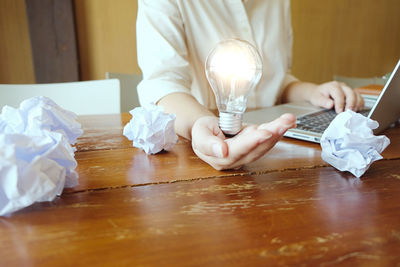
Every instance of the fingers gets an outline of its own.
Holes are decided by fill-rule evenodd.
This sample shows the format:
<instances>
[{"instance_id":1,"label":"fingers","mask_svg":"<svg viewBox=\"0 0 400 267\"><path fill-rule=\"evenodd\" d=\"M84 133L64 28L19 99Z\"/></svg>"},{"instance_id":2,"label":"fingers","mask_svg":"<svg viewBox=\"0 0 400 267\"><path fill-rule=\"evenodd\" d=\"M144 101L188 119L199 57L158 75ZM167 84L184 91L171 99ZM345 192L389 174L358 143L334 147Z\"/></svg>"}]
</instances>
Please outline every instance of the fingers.
<instances>
[{"instance_id":1,"label":"fingers","mask_svg":"<svg viewBox=\"0 0 400 267\"><path fill-rule=\"evenodd\" d=\"M260 145L268 140L272 137L272 133L268 131L264 130L258 130L258 128L255 124L242 130L239 134L232 138L225 140L229 148L229 159L232 163L237 161L244 157L250 153Z\"/></svg>"},{"instance_id":2,"label":"fingers","mask_svg":"<svg viewBox=\"0 0 400 267\"><path fill-rule=\"evenodd\" d=\"M296 119L294 115L290 114L285 114L270 123L266 123L259 126L255 125L246 125L239 134L227 140L218 126L218 118L214 117L204 117L197 120L192 128L192 147L197 156L218 170L237 168L245 164L258 159L271 149L287 130L295 126Z\"/></svg>"},{"instance_id":3,"label":"fingers","mask_svg":"<svg viewBox=\"0 0 400 267\"><path fill-rule=\"evenodd\" d=\"M329 90L324 90L324 89L321 84L321 86L318 86L315 91L312 95L310 101L313 105L321 107L328 109L332 109L334 106L334 102L330 97Z\"/></svg>"},{"instance_id":4,"label":"fingers","mask_svg":"<svg viewBox=\"0 0 400 267\"><path fill-rule=\"evenodd\" d=\"M228 147L224 141L225 137L218 125L218 118L214 117L203 117L196 121L192 128L192 146L194 150L201 151L201 153L205 155L212 156L220 158L227 156L228 152Z\"/></svg>"},{"instance_id":5,"label":"fingers","mask_svg":"<svg viewBox=\"0 0 400 267\"><path fill-rule=\"evenodd\" d=\"M266 133L270 133L270 137L265 139L256 146L248 153L244 153L237 157L231 165L232 169L238 167L254 161L265 155L268 151L274 147L276 143L280 140L282 136L289 128L293 128L295 126L296 120L295 116L291 114L284 114L279 118L269 123L263 124L257 127L257 131L266 131ZM232 142L229 147L230 154L237 150ZM226 141L229 142L229 140Z\"/></svg>"},{"instance_id":6,"label":"fingers","mask_svg":"<svg viewBox=\"0 0 400 267\"><path fill-rule=\"evenodd\" d=\"M354 91L356 96L357 102L356 107L356 111L361 111L364 107L365 103L364 99L361 95L359 91L355 89Z\"/></svg>"},{"instance_id":7,"label":"fingers","mask_svg":"<svg viewBox=\"0 0 400 267\"><path fill-rule=\"evenodd\" d=\"M336 113L340 113L340 112L344 111L345 101L345 94L343 89L340 84L336 82L332 82L330 85L330 89L329 93L334 102L334 105Z\"/></svg>"},{"instance_id":8,"label":"fingers","mask_svg":"<svg viewBox=\"0 0 400 267\"><path fill-rule=\"evenodd\" d=\"M343 90L345 98L345 110L349 109L352 110L356 110L357 108L357 98L356 94L353 90L353 89L349 87L345 84L344 83L340 83L341 89Z\"/></svg>"},{"instance_id":9,"label":"fingers","mask_svg":"<svg viewBox=\"0 0 400 267\"><path fill-rule=\"evenodd\" d=\"M233 138L227 139L223 142L227 145L228 156L224 157L219 157L212 153L212 149L206 149L208 142L198 141L194 140L195 138L203 136L201 135L193 135L193 149L198 156L216 169L219 170L236 168L253 161L261 157L273 147L287 129L294 127L295 123L295 117L291 114L285 114L272 122L263 124L259 126L255 125L251 125L245 126L241 132Z\"/></svg>"},{"instance_id":10,"label":"fingers","mask_svg":"<svg viewBox=\"0 0 400 267\"><path fill-rule=\"evenodd\" d=\"M273 133L277 135L282 135L289 129L294 127L296 122L296 117L292 114L286 113L288 114L284 114L279 118L269 123L265 123L260 125L258 129L266 130Z\"/></svg>"},{"instance_id":11,"label":"fingers","mask_svg":"<svg viewBox=\"0 0 400 267\"><path fill-rule=\"evenodd\" d=\"M358 90L354 90L345 84L344 83L340 83L341 87L343 90L345 94L345 101L346 105L345 107L346 111L348 109L355 111L360 111L364 106L364 100Z\"/></svg>"},{"instance_id":12,"label":"fingers","mask_svg":"<svg viewBox=\"0 0 400 267\"><path fill-rule=\"evenodd\" d=\"M244 165L251 162L255 161L263 156L270 150L274 147L276 143L280 140L282 136L280 135L271 135L271 137L259 144L249 153L245 154L241 157L231 164L231 168L236 168Z\"/></svg>"},{"instance_id":13,"label":"fingers","mask_svg":"<svg viewBox=\"0 0 400 267\"><path fill-rule=\"evenodd\" d=\"M199 151L194 150L197 155L203 160L209 164L214 168L218 170L232 169L240 167L245 164L250 162L255 159L265 154L265 152L269 150L268 148L273 146L279 138L277 137L274 138L272 134L264 130L257 130L257 126L253 126L245 129L236 136L230 139L227 139L226 142L229 148L229 155L223 158L219 158L203 154Z\"/></svg>"},{"instance_id":14,"label":"fingers","mask_svg":"<svg viewBox=\"0 0 400 267\"><path fill-rule=\"evenodd\" d=\"M344 83L343 84L335 81L326 83L317 86L311 98L311 103L315 105L330 109L334 107L336 112L339 113L343 111L348 109L358 111L364 106L364 101L362 97L358 91L351 88Z\"/></svg>"}]
</instances>

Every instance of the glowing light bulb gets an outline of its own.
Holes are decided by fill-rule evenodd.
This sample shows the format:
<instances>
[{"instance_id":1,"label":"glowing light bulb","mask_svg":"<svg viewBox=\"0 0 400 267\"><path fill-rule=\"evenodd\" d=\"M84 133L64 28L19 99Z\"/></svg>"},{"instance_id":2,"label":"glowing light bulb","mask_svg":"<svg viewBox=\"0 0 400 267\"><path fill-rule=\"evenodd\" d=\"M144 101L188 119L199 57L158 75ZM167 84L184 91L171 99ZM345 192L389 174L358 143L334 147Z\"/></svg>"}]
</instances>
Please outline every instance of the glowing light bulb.
<instances>
[{"instance_id":1,"label":"glowing light bulb","mask_svg":"<svg viewBox=\"0 0 400 267\"><path fill-rule=\"evenodd\" d=\"M228 39L217 44L215 48L210 52L206 60L205 68L207 78L214 93L216 98L216 102L219 112L219 125L222 131L228 135L235 135L241 130L242 124L242 116L246 109L248 97L254 89L261 78L262 72L262 61L260 56L255 47L246 41L235 39Z\"/></svg>"}]
</instances>

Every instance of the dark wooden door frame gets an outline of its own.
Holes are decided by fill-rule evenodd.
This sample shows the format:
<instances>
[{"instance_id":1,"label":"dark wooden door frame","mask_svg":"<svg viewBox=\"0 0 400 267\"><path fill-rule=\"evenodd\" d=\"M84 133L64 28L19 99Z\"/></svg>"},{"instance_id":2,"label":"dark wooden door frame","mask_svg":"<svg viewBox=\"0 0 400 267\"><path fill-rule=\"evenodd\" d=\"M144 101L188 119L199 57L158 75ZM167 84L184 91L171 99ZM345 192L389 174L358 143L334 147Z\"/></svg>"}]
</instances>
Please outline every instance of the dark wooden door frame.
<instances>
[{"instance_id":1,"label":"dark wooden door frame","mask_svg":"<svg viewBox=\"0 0 400 267\"><path fill-rule=\"evenodd\" d=\"M74 7L73 0L25 0L26 4L27 14L34 66L34 70L36 83L46 83L75 81L79 81L79 67L75 23Z\"/></svg>"}]
</instances>

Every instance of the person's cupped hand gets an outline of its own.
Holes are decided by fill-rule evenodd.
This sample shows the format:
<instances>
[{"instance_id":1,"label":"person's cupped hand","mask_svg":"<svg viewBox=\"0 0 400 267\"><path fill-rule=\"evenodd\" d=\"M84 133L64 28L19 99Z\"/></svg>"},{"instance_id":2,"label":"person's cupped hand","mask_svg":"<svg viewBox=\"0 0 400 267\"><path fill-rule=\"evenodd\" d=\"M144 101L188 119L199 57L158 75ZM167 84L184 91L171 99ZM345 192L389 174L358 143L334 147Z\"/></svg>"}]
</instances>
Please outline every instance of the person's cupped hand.
<instances>
[{"instance_id":1,"label":"person's cupped hand","mask_svg":"<svg viewBox=\"0 0 400 267\"><path fill-rule=\"evenodd\" d=\"M252 162L260 158L272 148L281 138L287 130L294 127L296 122L295 116L291 114L285 114L271 122L258 125L245 125L238 134L231 138L226 138L222 131L218 125L218 118L210 116L199 118L194 124L192 128L192 147L197 156L217 170L235 169L239 168L245 164Z\"/></svg>"}]
</instances>

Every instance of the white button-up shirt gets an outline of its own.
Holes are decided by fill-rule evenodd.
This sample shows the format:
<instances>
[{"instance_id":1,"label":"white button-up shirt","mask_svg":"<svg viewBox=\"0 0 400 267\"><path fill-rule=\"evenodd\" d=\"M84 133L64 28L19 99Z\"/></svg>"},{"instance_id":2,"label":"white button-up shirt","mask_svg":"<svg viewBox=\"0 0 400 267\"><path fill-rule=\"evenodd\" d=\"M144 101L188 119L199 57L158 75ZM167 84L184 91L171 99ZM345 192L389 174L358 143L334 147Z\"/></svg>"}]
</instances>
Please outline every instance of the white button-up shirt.
<instances>
[{"instance_id":1,"label":"white button-up shirt","mask_svg":"<svg viewBox=\"0 0 400 267\"><path fill-rule=\"evenodd\" d=\"M247 106L253 108L271 106L278 102L284 88L296 79L289 74L292 54L292 33L290 13L290 0L250 0L246 1L238 0L139 0L137 23L137 38L138 62L143 74L143 78L137 89L141 105L156 103L163 97L174 92L181 92L191 94L202 104L211 109L216 109L214 94L206 78L204 65L208 54L215 46L219 42L225 39L236 38L248 41L254 45L259 51L263 61L263 75L256 89L249 97Z\"/></svg>"}]
</instances>

